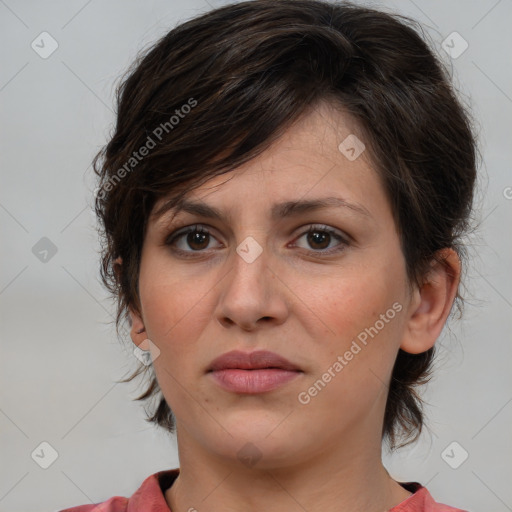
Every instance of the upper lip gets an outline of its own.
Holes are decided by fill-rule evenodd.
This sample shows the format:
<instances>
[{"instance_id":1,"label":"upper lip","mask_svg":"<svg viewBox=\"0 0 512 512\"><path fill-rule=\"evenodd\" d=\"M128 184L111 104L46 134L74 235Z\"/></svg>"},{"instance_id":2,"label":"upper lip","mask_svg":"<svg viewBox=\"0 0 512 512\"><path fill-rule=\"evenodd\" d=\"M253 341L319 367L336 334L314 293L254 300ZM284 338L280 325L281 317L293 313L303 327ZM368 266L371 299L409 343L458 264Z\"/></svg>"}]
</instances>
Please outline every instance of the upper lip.
<instances>
[{"instance_id":1,"label":"upper lip","mask_svg":"<svg viewBox=\"0 0 512 512\"><path fill-rule=\"evenodd\" d=\"M221 355L212 362L208 369L209 372L227 369L243 369L247 370L254 369L275 368L296 371L300 371L300 369L285 358L279 355L269 351L261 350L248 353L236 350Z\"/></svg>"}]
</instances>

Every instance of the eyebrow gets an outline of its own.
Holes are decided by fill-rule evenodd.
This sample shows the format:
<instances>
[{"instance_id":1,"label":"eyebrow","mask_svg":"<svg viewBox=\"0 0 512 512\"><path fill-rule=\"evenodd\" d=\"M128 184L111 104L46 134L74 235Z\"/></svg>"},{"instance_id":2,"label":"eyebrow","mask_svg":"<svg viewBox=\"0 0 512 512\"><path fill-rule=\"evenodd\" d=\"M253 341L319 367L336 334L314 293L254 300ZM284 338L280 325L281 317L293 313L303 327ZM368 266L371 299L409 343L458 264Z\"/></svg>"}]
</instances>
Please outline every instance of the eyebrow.
<instances>
[{"instance_id":1,"label":"eyebrow","mask_svg":"<svg viewBox=\"0 0 512 512\"><path fill-rule=\"evenodd\" d=\"M349 209L363 216L371 218L372 216L368 210L360 204L352 203L337 197L316 198L318 199L289 201L272 205L271 211L271 219L275 221L281 219L300 215L304 213L316 211L320 209L332 207ZM167 211L174 210L175 215L183 211L197 216L225 221L226 217L220 210L203 202L199 202L183 199L178 202L171 200L163 204L154 214L156 218L161 218Z\"/></svg>"}]
</instances>

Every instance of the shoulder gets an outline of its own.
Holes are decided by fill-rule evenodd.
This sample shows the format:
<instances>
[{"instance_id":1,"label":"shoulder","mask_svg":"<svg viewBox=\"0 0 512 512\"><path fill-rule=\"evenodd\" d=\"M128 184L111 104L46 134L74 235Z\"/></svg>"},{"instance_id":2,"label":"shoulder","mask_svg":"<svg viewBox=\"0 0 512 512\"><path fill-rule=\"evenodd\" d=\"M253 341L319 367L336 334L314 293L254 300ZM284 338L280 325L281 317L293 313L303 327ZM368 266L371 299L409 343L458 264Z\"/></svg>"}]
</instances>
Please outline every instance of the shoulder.
<instances>
[{"instance_id":1,"label":"shoulder","mask_svg":"<svg viewBox=\"0 0 512 512\"><path fill-rule=\"evenodd\" d=\"M413 494L396 506L392 508L389 512L468 512L468 511L437 502L434 499L426 487L417 482L408 482L404 483L400 483L403 487L413 493Z\"/></svg>"},{"instance_id":2,"label":"shoulder","mask_svg":"<svg viewBox=\"0 0 512 512\"><path fill-rule=\"evenodd\" d=\"M82 505L72 507L61 510L60 512L162 512L170 512L164 493L167 488L171 486L179 473L179 469L173 469L155 473L146 478L141 485L130 498L118 496L114 496L107 500L99 503Z\"/></svg>"}]
</instances>

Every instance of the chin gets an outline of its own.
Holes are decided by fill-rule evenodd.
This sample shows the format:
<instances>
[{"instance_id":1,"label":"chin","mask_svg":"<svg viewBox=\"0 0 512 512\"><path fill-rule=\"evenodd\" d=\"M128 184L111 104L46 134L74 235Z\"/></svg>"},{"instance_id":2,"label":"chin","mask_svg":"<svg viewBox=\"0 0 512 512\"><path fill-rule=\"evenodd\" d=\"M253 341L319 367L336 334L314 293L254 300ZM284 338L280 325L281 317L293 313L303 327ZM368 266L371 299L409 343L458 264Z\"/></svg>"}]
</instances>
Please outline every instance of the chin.
<instances>
[{"instance_id":1,"label":"chin","mask_svg":"<svg viewBox=\"0 0 512 512\"><path fill-rule=\"evenodd\" d=\"M206 443L210 444L212 451L216 452L218 456L237 461L251 469L268 469L282 467L295 463L303 457L303 455L297 454L297 443L301 444L296 432L282 427L282 415L274 420L265 421L252 415L245 415L243 420L229 421L224 421L223 426L229 433L228 435L225 430L220 438L208 436ZM298 460L296 455L300 455Z\"/></svg>"}]
</instances>

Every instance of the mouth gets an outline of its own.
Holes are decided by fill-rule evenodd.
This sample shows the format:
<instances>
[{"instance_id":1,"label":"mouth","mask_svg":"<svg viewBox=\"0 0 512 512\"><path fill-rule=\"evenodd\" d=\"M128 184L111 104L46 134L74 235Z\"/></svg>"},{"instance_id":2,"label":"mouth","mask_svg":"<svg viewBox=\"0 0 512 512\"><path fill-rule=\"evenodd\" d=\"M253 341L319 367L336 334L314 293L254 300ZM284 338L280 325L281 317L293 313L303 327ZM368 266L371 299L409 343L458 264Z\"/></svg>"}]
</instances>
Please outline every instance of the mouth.
<instances>
[{"instance_id":1,"label":"mouth","mask_svg":"<svg viewBox=\"0 0 512 512\"><path fill-rule=\"evenodd\" d=\"M278 354L266 351L258 351L250 353L246 353L239 351L231 351L214 360L207 371L216 383L226 390L237 393L253 394L271 391L284 385L304 373L300 368Z\"/></svg>"}]
</instances>

